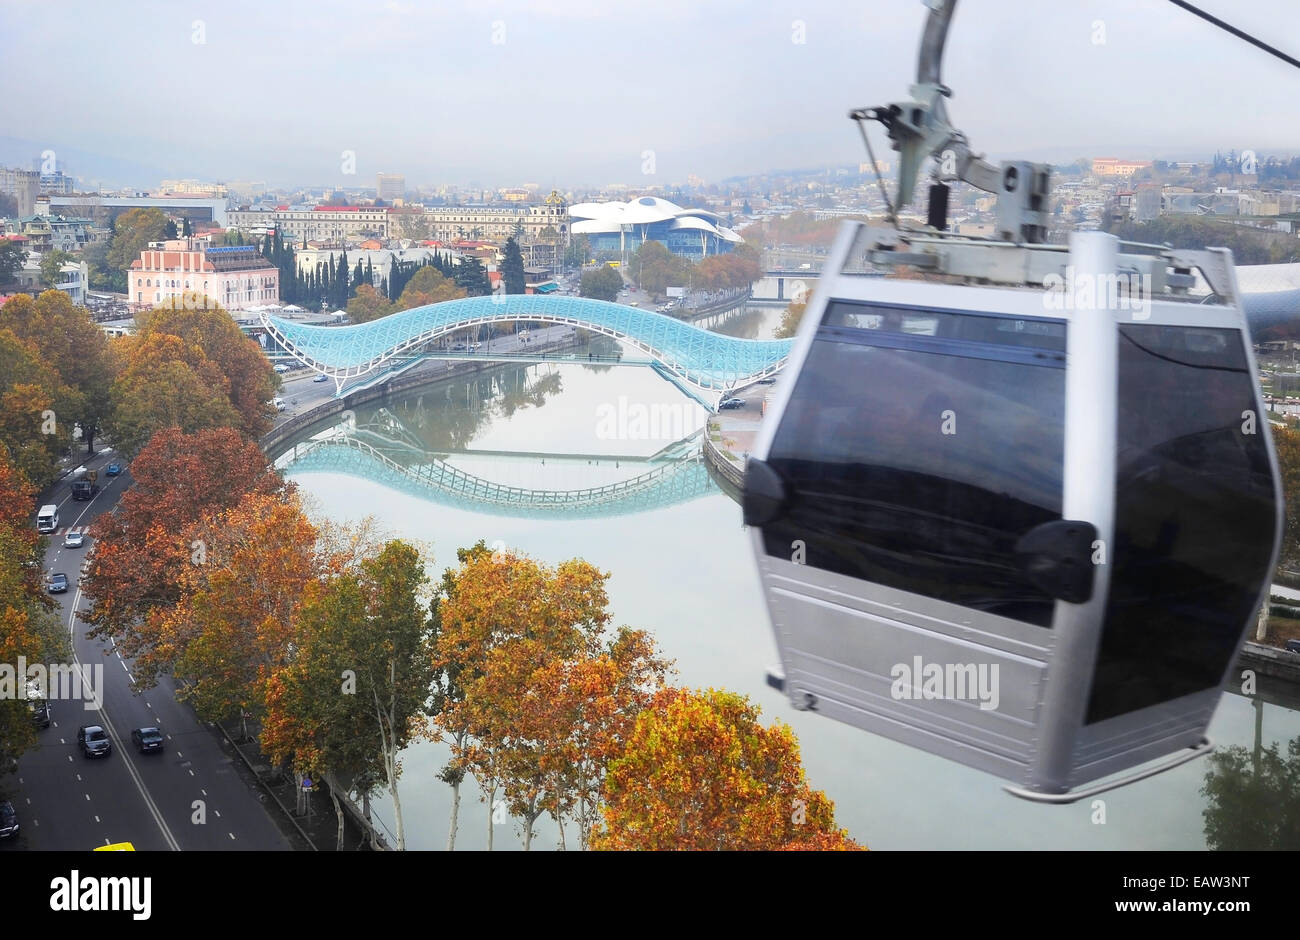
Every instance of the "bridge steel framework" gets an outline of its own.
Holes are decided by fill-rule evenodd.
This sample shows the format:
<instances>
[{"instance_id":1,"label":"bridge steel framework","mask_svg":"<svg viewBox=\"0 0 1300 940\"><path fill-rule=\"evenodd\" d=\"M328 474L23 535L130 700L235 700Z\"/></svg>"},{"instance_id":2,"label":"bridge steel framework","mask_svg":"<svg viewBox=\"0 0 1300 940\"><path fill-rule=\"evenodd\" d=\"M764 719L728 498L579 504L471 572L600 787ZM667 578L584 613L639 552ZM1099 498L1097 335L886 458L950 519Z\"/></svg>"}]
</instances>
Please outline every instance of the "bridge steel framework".
<instances>
[{"instance_id":1,"label":"bridge steel framework","mask_svg":"<svg viewBox=\"0 0 1300 940\"><path fill-rule=\"evenodd\" d=\"M281 466L288 474L339 473L360 477L429 501L465 510L519 518L591 519L630 514L682 503L716 491L698 446L691 454L674 459L652 460L643 472L621 481L571 490L539 490L507 485L480 478L429 454L410 464L397 460L383 448L349 434L305 442L281 457Z\"/></svg>"},{"instance_id":2,"label":"bridge steel framework","mask_svg":"<svg viewBox=\"0 0 1300 940\"><path fill-rule=\"evenodd\" d=\"M362 324L340 327L301 325L262 312L261 323L289 354L311 369L334 378L337 396L348 380L409 365L413 355L420 357L419 348L443 335L480 325L507 322L524 322L568 325L625 341L657 362L660 372L696 397L715 405L729 392L775 374L785 364L792 340L748 340L710 332L671 317L620 304L584 298L529 295L494 295L449 301L415 308Z\"/></svg>"}]
</instances>

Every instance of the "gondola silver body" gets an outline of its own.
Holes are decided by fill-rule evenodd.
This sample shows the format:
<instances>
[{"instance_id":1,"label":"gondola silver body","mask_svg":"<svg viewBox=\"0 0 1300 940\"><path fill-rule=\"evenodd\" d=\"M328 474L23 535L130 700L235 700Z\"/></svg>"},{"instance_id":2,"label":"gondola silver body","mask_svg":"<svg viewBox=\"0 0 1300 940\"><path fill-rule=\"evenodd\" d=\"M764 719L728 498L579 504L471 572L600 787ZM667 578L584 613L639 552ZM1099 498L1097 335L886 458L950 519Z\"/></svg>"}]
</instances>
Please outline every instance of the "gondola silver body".
<instances>
[{"instance_id":1,"label":"gondola silver body","mask_svg":"<svg viewBox=\"0 0 1300 940\"><path fill-rule=\"evenodd\" d=\"M1229 252L1205 252L1219 289L1209 297L1152 295L1143 309L1115 309L1114 298L1049 297L1033 271L1021 287L936 282L859 274L867 228L846 222L827 261L750 455L745 496L747 522L781 662L780 686L791 704L996 775L1020 796L1063 802L1168 768L1208 749L1206 731L1224 688L1242 680L1234 664L1260 604L1265 601L1280 542L1282 502L1275 454ZM1037 246L1038 265L1079 277L1143 269L1107 235L1086 232L1066 250ZM1029 519L1083 523L1073 531L1045 526L1056 542L1037 558L1022 531L995 532L1001 500ZM781 510L764 501L757 467L781 477ZM838 483L836 502L819 508L819 465ZM963 547L962 540L1020 551L1015 562ZM1052 580L1080 584L1077 565L1086 558L1090 579L1086 599ZM979 567L986 569L1008 601L980 596ZM972 331L992 344L944 339L944 329ZM944 505L960 503L968 517L961 528L944 516ZM877 486L873 461L898 471ZM861 428L890 410L879 434ZM1032 569L1047 578L1041 591L1023 574ZM859 454L840 439L857 434ZM778 470L809 478L792 484Z\"/></svg>"}]
</instances>

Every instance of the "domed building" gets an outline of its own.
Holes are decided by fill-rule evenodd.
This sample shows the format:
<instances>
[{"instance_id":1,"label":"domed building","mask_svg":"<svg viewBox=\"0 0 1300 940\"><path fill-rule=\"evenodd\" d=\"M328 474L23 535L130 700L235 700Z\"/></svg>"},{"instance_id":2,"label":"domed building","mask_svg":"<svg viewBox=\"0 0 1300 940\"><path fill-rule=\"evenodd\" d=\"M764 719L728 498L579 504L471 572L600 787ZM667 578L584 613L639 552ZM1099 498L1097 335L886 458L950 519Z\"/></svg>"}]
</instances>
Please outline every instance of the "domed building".
<instances>
[{"instance_id":1,"label":"domed building","mask_svg":"<svg viewBox=\"0 0 1300 940\"><path fill-rule=\"evenodd\" d=\"M721 215L705 209L685 209L663 198L644 196L626 202L584 203L571 206L568 213L574 221L571 229L572 235L586 235L593 253L614 252L624 255L636 251L644 241L658 241L674 254L685 256L695 260L729 251L744 240L735 231L721 224Z\"/></svg>"}]
</instances>

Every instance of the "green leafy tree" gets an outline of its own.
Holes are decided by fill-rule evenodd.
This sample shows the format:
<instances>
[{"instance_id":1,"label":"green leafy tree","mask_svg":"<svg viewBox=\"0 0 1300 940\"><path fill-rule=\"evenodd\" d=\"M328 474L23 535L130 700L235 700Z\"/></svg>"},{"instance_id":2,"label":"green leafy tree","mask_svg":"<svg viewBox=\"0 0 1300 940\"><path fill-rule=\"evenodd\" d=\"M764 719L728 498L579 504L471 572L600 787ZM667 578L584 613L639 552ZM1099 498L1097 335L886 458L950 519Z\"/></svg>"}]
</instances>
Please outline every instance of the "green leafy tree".
<instances>
[{"instance_id":1,"label":"green leafy tree","mask_svg":"<svg viewBox=\"0 0 1300 940\"><path fill-rule=\"evenodd\" d=\"M457 266L455 280L457 285L466 292L466 296L485 296L491 293L491 287L486 270L480 260L475 257L467 257Z\"/></svg>"},{"instance_id":2,"label":"green leafy tree","mask_svg":"<svg viewBox=\"0 0 1300 940\"><path fill-rule=\"evenodd\" d=\"M1276 742L1252 751L1233 745L1211 753L1201 792L1208 801L1203 811L1207 848L1218 851L1300 851L1300 737L1288 741L1286 755L1282 754Z\"/></svg>"},{"instance_id":3,"label":"green leafy tree","mask_svg":"<svg viewBox=\"0 0 1300 940\"><path fill-rule=\"evenodd\" d=\"M399 851L406 846L398 785L400 752L423 725L422 717L432 678L429 614L420 600L426 576L417 550L404 542L390 540L377 554L326 580L308 583L299 613L295 644L296 657L273 674L268 684L263 743L277 757L292 755L300 768L325 772L338 815L340 843L342 836L342 815L335 795L343 790L338 777L385 780L393 803Z\"/></svg>"},{"instance_id":4,"label":"green leafy tree","mask_svg":"<svg viewBox=\"0 0 1300 940\"><path fill-rule=\"evenodd\" d=\"M117 217L105 261L110 269L124 274L150 242L159 241L165 239L169 221L161 209L151 208L130 209Z\"/></svg>"},{"instance_id":5,"label":"green leafy tree","mask_svg":"<svg viewBox=\"0 0 1300 940\"><path fill-rule=\"evenodd\" d=\"M564 259L566 267L577 268L584 266L591 258L589 241L586 235L573 235L565 252Z\"/></svg>"},{"instance_id":6,"label":"green leafy tree","mask_svg":"<svg viewBox=\"0 0 1300 940\"><path fill-rule=\"evenodd\" d=\"M605 265L591 271L584 272L581 278L579 289L580 296L614 302L623 286L623 280L617 270Z\"/></svg>"},{"instance_id":7,"label":"green leafy tree","mask_svg":"<svg viewBox=\"0 0 1300 940\"><path fill-rule=\"evenodd\" d=\"M28 256L28 252L21 242L5 238L0 238L0 285L13 279L18 272L22 269Z\"/></svg>"},{"instance_id":8,"label":"green leafy tree","mask_svg":"<svg viewBox=\"0 0 1300 940\"><path fill-rule=\"evenodd\" d=\"M513 236L506 241L501 271L506 294L524 294L526 289L526 280L523 257L518 242Z\"/></svg>"},{"instance_id":9,"label":"green leafy tree","mask_svg":"<svg viewBox=\"0 0 1300 940\"><path fill-rule=\"evenodd\" d=\"M40 280L42 285L47 288L54 288L61 279L61 270L63 265L72 261L73 257L70 253L60 250L53 250L45 254L40 261Z\"/></svg>"}]
</instances>

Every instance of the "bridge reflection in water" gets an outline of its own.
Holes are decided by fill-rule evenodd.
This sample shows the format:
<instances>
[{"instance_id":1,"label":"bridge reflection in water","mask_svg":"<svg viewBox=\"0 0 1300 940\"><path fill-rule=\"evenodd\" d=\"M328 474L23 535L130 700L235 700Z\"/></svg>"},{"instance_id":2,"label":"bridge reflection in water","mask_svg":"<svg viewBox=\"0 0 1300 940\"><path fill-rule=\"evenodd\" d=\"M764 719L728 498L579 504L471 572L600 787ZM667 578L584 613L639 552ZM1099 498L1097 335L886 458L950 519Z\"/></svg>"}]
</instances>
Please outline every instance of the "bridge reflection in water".
<instances>
[{"instance_id":1,"label":"bridge reflection in water","mask_svg":"<svg viewBox=\"0 0 1300 940\"><path fill-rule=\"evenodd\" d=\"M278 458L277 465L288 477L311 473L335 473L365 479L424 500L472 512L519 518L589 519L634 514L686 502L718 491L702 455L702 430L647 456L499 452L476 450L434 454L420 447L415 436L403 430L391 412L371 423L360 427L341 425L293 446ZM467 462L490 466L512 463L539 478L537 486L523 486L494 481L457 465ZM588 484L569 488L551 487L557 477ZM619 470L620 479L608 481L611 469Z\"/></svg>"}]
</instances>

